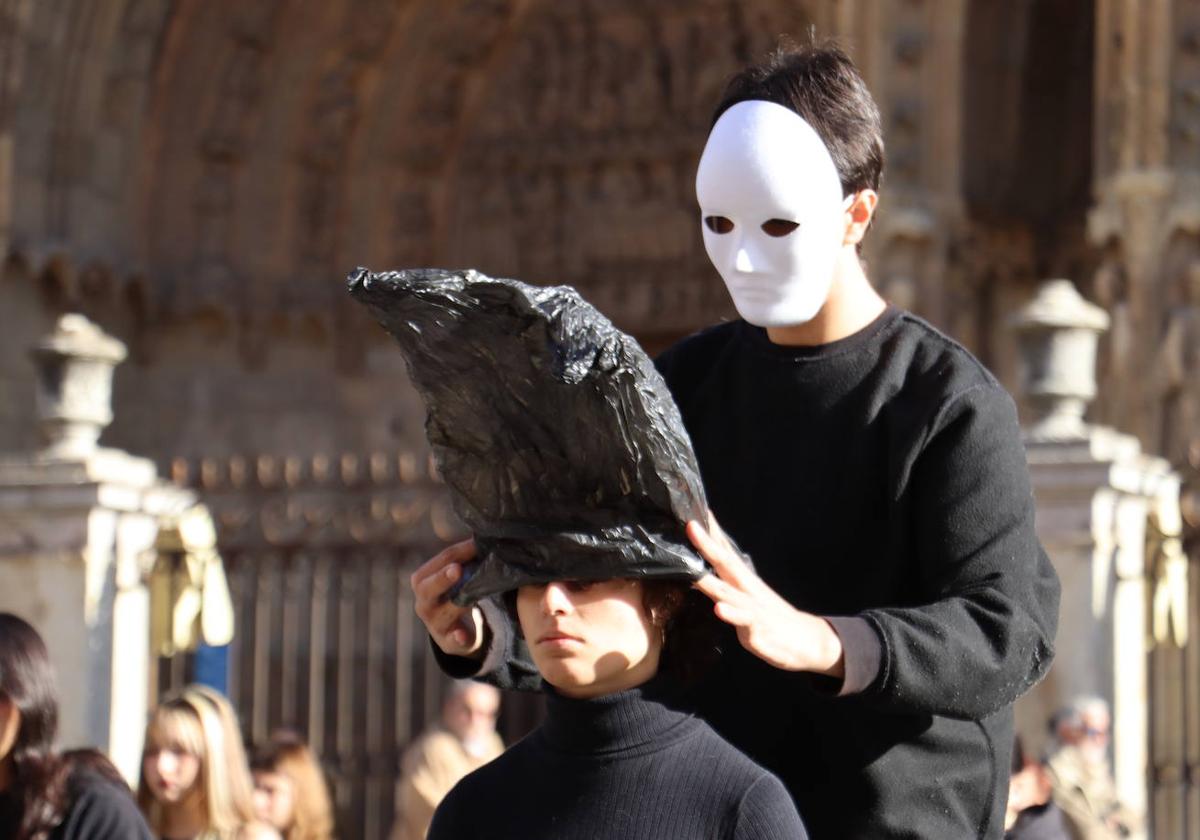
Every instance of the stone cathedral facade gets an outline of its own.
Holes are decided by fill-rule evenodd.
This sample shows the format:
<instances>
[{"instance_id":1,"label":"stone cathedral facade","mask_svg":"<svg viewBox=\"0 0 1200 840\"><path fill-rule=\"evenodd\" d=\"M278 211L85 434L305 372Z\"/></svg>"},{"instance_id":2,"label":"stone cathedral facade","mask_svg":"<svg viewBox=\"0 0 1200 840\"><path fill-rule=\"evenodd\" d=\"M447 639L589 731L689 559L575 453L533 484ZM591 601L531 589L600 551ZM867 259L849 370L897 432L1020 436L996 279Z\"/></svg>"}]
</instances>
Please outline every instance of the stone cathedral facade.
<instances>
[{"instance_id":1,"label":"stone cathedral facade","mask_svg":"<svg viewBox=\"0 0 1200 840\"><path fill-rule=\"evenodd\" d=\"M882 109L887 157L880 213L865 246L868 273L884 294L958 338L1020 394L1020 353L1009 320L1048 278L1065 278L1111 318L1100 344L1091 423L1121 432L1178 476L1183 548L1196 572L1200 530L1200 2L1192 0L191 0L0 0L0 451L36 450L35 372L27 354L63 313L81 313L126 344L130 357L117 369L107 445L143 456L212 509L238 618L230 686L251 739L283 724L301 729L321 752L335 785L346 836L385 836L398 751L437 706L438 682L406 600L407 569L458 531L424 451L423 408L407 381L398 351L345 293L344 276L354 267L464 266L544 284L571 284L651 350L734 313L702 247L692 181L712 109L730 73L788 38L837 37L855 58ZM1146 618L1145 754L1128 776L1141 781L1156 837L1200 831L1200 642L1157 640ZM1149 617L1160 575L1151 549L1140 572ZM1200 625L1195 585L1185 610Z\"/></svg>"}]
</instances>

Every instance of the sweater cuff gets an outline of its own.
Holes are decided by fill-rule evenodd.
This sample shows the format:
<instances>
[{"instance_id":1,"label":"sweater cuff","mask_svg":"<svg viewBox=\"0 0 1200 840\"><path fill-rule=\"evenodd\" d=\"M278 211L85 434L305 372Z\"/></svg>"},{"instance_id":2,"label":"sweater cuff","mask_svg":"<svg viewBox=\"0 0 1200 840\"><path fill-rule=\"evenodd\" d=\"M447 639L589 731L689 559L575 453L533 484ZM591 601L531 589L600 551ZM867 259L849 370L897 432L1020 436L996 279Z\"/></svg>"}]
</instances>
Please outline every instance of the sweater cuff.
<instances>
[{"instance_id":1,"label":"sweater cuff","mask_svg":"<svg viewBox=\"0 0 1200 840\"><path fill-rule=\"evenodd\" d=\"M430 635L430 647L436 663L442 672L453 679L469 679L481 674L483 661L479 659L448 654L441 650Z\"/></svg>"},{"instance_id":2,"label":"sweater cuff","mask_svg":"<svg viewBox=\"0 0 1200 840\"><path fill-rule=\"evenodd\" d=\"M478 672L480 676L494 673L502 667L509 656L515 630L513 622L495 597L490 597L478 602L484 617L486 654Z\"/></svg>"},{"instance_id":3,"label":"sweater cuff","mask_svg":"<svg viewBox=\"0 0 1200 840\"><path fill-rule=\"evenodd\" d=\"M492 597L478 602L484 617L485 648L483 657L467 657L448 654L441 650L430 636L430 644L436 663L445 674L455 679L478 678L496 672L504 663L512 642L513 628L504 610Z\"/></svg>"},{"instance_id":4,"label":"sweater cuff","mask_svg":"<svg viewBox=\"0 0 1200 840\"><path fill-rule=\"evenodd\" d=\"M882 645L877 633L865 619L855 616L824 616L825 620L831 625L839 637L843 648L845 673L838 696L846 696L864 691L875 681L880 672L882 656Z\"/></svg>"}]
</instances>

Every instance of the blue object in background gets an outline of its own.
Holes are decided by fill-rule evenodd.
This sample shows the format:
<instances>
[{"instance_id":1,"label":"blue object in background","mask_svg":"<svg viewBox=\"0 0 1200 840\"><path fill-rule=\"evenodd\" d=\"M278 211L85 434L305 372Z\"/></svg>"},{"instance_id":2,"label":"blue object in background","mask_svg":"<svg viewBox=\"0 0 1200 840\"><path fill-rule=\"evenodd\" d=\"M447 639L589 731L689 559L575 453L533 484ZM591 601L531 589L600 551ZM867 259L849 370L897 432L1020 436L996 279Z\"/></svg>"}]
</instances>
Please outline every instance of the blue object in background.
<instances>
[{"instance_id":1,"label":"blue object in background","mask_svg":"<svg viewBox=\"0 0 1200 840\"><path fill-rule=\"evenodd\" d=\"M228 695L228 671L229 665L228 646L213 647L200 643L196 649L194 655L194 682L214 688L223 694Z\"/></svg>"}]
</instances>

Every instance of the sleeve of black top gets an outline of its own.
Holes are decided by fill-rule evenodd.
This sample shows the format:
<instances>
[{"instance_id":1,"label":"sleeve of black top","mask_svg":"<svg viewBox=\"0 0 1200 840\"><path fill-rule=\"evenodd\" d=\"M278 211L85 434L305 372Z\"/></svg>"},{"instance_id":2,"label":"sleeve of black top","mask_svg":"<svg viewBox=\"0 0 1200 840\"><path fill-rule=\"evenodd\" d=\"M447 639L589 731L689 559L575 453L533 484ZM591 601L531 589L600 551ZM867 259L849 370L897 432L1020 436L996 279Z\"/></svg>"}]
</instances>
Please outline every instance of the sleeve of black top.
<instances>
[{"instance_id":1,"label":"sleeve of black top","mask_svg":"<svg viewBox=\"0 0 1200 840\"><path fill-rule=\"evenodd\" d=\"M151 834L131 795L127 792L104 780L96 778L82 785L57 835L62 840L151 840Z\"/></svg>"},{"instance_id":2,"label":"sleeve of black top","mask_svg":"<svg viewBox=\"0 0 1200 840\"><path fill-rule=\"evenodd\" d=\"M983 718L1015 700L1043 676L1051 661L1058 611L1060 583L1034 532L1034 506L1025 453L1012 399L996 384L973 387L951 399L938 411L911 469L915 548L920 590L926 602L920 606L874 609L861 615L876 628L883 642L879 677L862 696L899 712L926 713L969 719Z\"/></svg>"},{"instance_id":3,"label":"sleeve of black top","mask_svg":"<svg viewBox=\"0 0 1200 840\"><path fill-rule=\"evenodd\" d=\"M503 622L505 627L489 627L489 647L484 661L445 654L430 637L430 645L436 662L443 672L456 679L474 678L505 690L538 691L541 684L541 676L533 662L527 646L518 633L511 618L495 610L485 610L485 619L489 624Z\"/></svg>"},{"instance_id":4,"label":"sleeve of black top","mask_svg":"<svg viewBox=\"0 0 1200 840\"><path fill-rule=\"evenodd\" d=\"M780 780L772 775L764 775L748 789L739 804L736 822L731 837L735 840L807 840L808 836L792 799Z\"/></svg>"}]
</instances>

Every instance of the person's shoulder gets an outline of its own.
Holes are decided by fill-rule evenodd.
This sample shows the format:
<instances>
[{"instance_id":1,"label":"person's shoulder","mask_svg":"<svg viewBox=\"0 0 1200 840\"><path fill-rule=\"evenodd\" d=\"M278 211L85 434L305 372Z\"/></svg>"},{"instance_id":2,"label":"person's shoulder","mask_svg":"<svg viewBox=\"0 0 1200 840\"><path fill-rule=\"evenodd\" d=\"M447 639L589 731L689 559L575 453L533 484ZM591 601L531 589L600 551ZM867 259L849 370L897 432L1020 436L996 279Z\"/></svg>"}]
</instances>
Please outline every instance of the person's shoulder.
<instances>
[{"instance_id":1,"label":"person's shoulder","mask_svg":"<svg viewBox=\"0 0 1200 840\"><path fill-rule=\"evenodd\" d=\"M685 749L704 755L704 773L710 773L714 771L725 779L725 783L735 788L748 789L766 777L775 778L771 772L760 765L727 740L703 719L694 718L694 730L690 734L690 744Z\"/></svg>"},{"instance_id":2,"label":"person's shoulder","mask_svg":"<svg viewBox=\"0 0 1200 840\"><path fill-rule=\"evenodd\" d=\"M129 788L91 769L79 769L72 773L69 783L71 802L60 833L54 836L69 840L97 837L118 837L140 840L151 836Z\"/></svg>"},{"instance_id":3,"label":"person's shoulder","mask_svg":"<svg viewBox=\"0 0 1200 840\"><path fill-rule=\"evenodd\" d=\"M707 723L701 721L694 735L696 747L704 753L704 762L693 762L704 767L704 774L723 788L736 815L734 819L736 826L735 837L762 840L782 839L801 840L807 836L791 795L779 777L759 764L726 740Z\"/></svg>"},{"instance_id":4,"label":"person's shoulder","mask_svg":"<svg viewBox=\"0 0 1200 840\"><path fill-rule=\"evenodd\" d=\"M655 360L660 369L710 358L736 340L741 331L742 322L735 320L721 323L704 328L681 339L659 354Z\"/></svg>"},{"instance_id":5,"label":"person's shoulder","mask_svg":"<svg viewBox=\"0 0 1200 840\"><path fill-rule=\"evenodd\" d=\"M477 801L490 795L495 791L506 789L519 779L540 771L544 760L539 732L535 730L506 749L493 759L463 776L448 793L445 801Z\"/></svg>"},{"instance_id":6,"label":"person's shoulder","mask_svg":"<svg viewBox=\"0 0 1200 840\"><path fill-rule=\"evenodd\" d=\"M896 416L906 416L920 429L934 429L961 416L987 418L986 423L1016 427L1016 408L1012 397L991 371L964 346L914 314L901 310L895 326L885 340L880 355L881 360L876 376L887 384L889 410Z\"/></svg>"},{"instance_id":7,"label":"person's shoulder","mask_svg":"<svg viewBox=\"0 0 1200 840\"><path fill-rule=\"evenodd\" d=\"M673 396L677 400L703 388L703 383L720 368L720 360L739 344L744 322L733 321L718 324L700 331L680 340L657 356L654 361L657 370L663 377Z\"/></svg>"},{"instance_id":8,"label":"person's shoulder","mask_svg":"<svg viewBox=\"0 0 1200 840\"><path fill-rule=\"evenodd\" d=\"M742 797L738 808L736 837L753 838L757 840L803 840L808 836L801 817L790 794L779 778L764 770L761 775Z\"/></svg>"},{"instance_id":9,"label":"person's shoulder","mask_svg":"<svg viewBox=\"0 0 1200 840\"><path fill-rule=\"evenodd\" d=\"M911 374L929 376L941 382L945 388L969 388L975 386L998 387L999 382L983 363L963 345L922 318L905 310L900 310L895 328L889 333L886 344L890 345L888 357L907 368Z\"/></svg>"},{"instance_id":10,"label":"person's shoulder","mask_svg":"<svg viewBox=\"0 0 1200 840\"><path fill-rule=\"evenodd\" d=\"M495 815L495 803L505 801L507 791L529 775L514 767L514 759L521 755L521 741L494 759L459 779L441 800L434 813L428 836L432 840L451 837L458 838L468 834L472 837L478 821Z\"/></svg>"}]
</instances>

